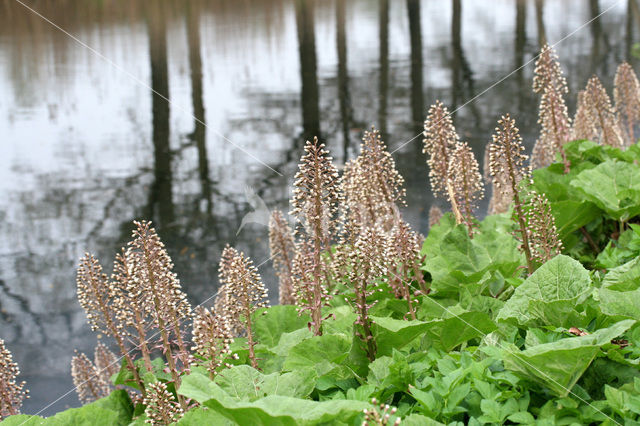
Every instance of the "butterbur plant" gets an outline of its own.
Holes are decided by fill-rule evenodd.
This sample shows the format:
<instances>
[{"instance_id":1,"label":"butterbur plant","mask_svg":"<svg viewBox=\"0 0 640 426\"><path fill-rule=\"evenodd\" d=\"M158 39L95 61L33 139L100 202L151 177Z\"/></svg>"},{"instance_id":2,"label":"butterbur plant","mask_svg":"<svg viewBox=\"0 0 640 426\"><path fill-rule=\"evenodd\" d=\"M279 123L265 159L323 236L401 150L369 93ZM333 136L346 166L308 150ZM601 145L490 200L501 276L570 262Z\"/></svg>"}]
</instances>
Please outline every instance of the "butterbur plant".
<instances>
[{"instance_id":1,"label":"butterbur plant","mask_svg":"<svg viewBox=\"0 0 640 426\"><path fill-rule=\"evenodd\" d=\"M242 253L227 245L223 252L219 270L220 281L226 286L227 301L224 305L222 315L242 323L248 340L249 357L252 367L259 368L255 354L255 342L252 328L252 315L259 308L267 306L267 292L253 262Z\"/></svg>"},{"instance_id":2,"label":"butterbur plant","mask_svg":"<svg viewBox=\"0 0 640 426\"><path fill-rule=\"evenodd\" d=\"M597 76L593 76L589 80L585 89L579 96L578 101L578 107L574 122L575 136L579 138L594 139L602 144L617 147L623 147L623 142L620 129L617 118L609 97Z\"/></svg>"},{"instance_id":3,"label":"butterbur plant","mask_svg":"<svg viewBox=\"0 0 640 426\"><path fill-rule=\"evenodd\" d=\"M447 184L451 177L449 167L451 154L455 148L459 139L447 108L440 101L436 101L436 103L430 107L427 118L424 124L423 141L424 144L423 151L428 156L427 163L430 169L429 174L432 191L435 196L444 197L448 196Z\"/></svg>"},{"instance_id":4,"label":"butterbur plant","mask_svg":"<svg viewBox=\"0 0 640 426\"><path fill-rule=\"evenodd\" d=\"M77 353L71 360L71 373L78 398L82 404L86 404L107 396L111 393L112 388L104 370L99 370L93 362L83 353Z\"/></svg>"},{"instance_id":5,"label":"butterbur plant","mask_svg":"<svg viewBox=\"0 0 640 426\"><path fill-rule=\"evenodd\" d=\"M416 281L422 293L427 294L428 290L420 267L423 259L420 254L421 246L419 237L410 227L406 222L401 221L394 229L388 238L389 264L389 272L388 276L389 284L393 291L396 297L406 300L408 307L408 314L414 321L416 318L416 303L411 285L412 281Z\"/></svg>"},{"instance_id":6,"label":"butterbur plant","mask_svg":"<svg viewBox=\"0 0 640 426\"><path fill-rule=\"evenodd\" d=\"M135 222L136 228L133 232L133 239L129 244L130 255L133 259L133 278L142 287L144 307L151 315L153 321L160 333L162 350L165 355L169 371L177 389L180 384L180 372L177 362L181 361L184 366L188 366L189 354L188 348L182 334L181 321L191 317L192 311L176 275L172 270L173 264L155 230L148 221ZM186 407L183 397L178 394L178 400L183 409ZM178 352L174 353L174 345L177 346Z\"/></svg>"},{"instance_id":7,"label":"butterbur plant","mask_svg":"<svg viewBox=\"0 0 640 426\"><path fill-rule=\"evenodd\" d=\"M355 323L356 335L362 342L364 351L370 361L375 360L377 349L373 334L373 322L369 315L369 311L374 303L367 300L377 289L378 285L377 280L388 271L386 266L390 263L389 256L389 250L384 231L377 226L364 228L358 236L352 249L349 254L350 268L348 279L354 292L352 303L357 316Z\"/></svg>"},{"instance_id":8,"label":"butterbur plant","mask_svg":"<svg viewBox=\"0 0 640 426\"><path fill-rule=\"evenodd\" d=\"M102 342L98 342L94 351L94 363L99 374L103 376L108 383L113 375L118 373L120 369L120 365L118 357Z\"/></svg>"},{"instance_id":9,"label":"butterbur plant","mask_svg":"<svg viewBox=\"0 0 640 426\"><path fill-rule=\"evenodd\" d=\"M154 425L168 425L177 422L183 415L185 410L181 406L175 399L173 394L169 392L165 383L159 382L149 384L147 395L142 402L146 405L145 412L147 418L144 422Z\"/></svg>"},{"instance_id":10,"label":"butterbur plant","mask_svg":"<svg viewBox=\"0 0 640 426\"><path fill-rule=\"evenodd\" d=\"M392 226L398 214L397 204L404 204L405 193L403 178L396 169L395 162L390 154L376 129L364 132L360 155L346 164L341 181L341 188L344 198L343 206L346 211L343 215L346 221L354 222L357 226L371 226L379 224L387 229Z\"/></svg>"},{"instance_id":11,"label":"butterbur plant","mask_svg":"<svg viewBox=\"0 0 640 426\"><path fill-rule=\"evenodd\" d=\"M469 236L473 238L473 231L475 218L474 211L477 207L478 203L484 196L484 188L477 160L468 144L464 142L457 142L456 146L451 155L449 166L450 180L450 192L449 197L455 212L459 215L458 221L465 224L468 229Z\"/></svg>"},{"instance_id":12,"label":"butterbur plant","mask_svg":"<svg viewBox=\"0 0 640 426\"><path fill-rule=\"evenodd\" d=\"M102 267L96 258L87 253L81 260L77 272L77 289L78 301L85 311L90 326L93 331L98 331L113 338L116 342L121 354L124 358L128 369L132 374L137 385L144 396L145 390L144 384L134 363L133 358L125 344L125 325L120 321L119 308L122 304L120 300L123 296L123 290L114 282L109 281L103 272Z\"/></svg>"},{"instance_id":13,"label":"butterbur plant","mask_svg":"<svg viewBox=\"0 0 640 426\"><path fill-rule=\"evenodd\" d=\"M524 208L528 233L530 239L531 255L538 263L544 263L559 254L560 254L563 247L562 242L559 237L555 223L555 219L551 212L551 208L546 196L531 190Z\"/></svg>"},{"instance_id":14,"label":"butterbur plant","mask_svg":"<svg viewBox=\"0 0 640 426\"><path fill-rule=\"evenodd\" d=\"M434 226L439 223L443 215L442 211L438 206L432 205L429 210L428 217L428 222L430 230L433 226Z\"/></svg>"},{"instance_id":15,"label":"butterbur plant","mask_svg":"<svg viewBox=\"0 0 640 426\"><path fill-rule=\"evenodd\" d=\"M25 388L25 381L18 382L17 377L20 373L19 367L13 360L11 352L6 348L4 340L0 339L0 420L9 416L19 414L24 399L28 397L28 392Z\"/></svg>"},{"instance_id":16,"label":"butterbur plant","mask_svg":"<svg viewBox=\"0 0 640 426\"><path fill-rule=\"evenodd\" d=\"M151 317L152 312L144 300L147 294L134 276L136 258L131 249L123 249L116 255L112 277L113 285L120 289L119 296L114 301L117 305L116 314L120 322L124 326L124 330L130 341L134 341L141 354L147 371L152 371L151 356L151 349L156 339L155 334L149 332L149 326L152 322Z\"/></svg>"},{"instance_id":17,"label":"butterbur plant","mask_svg":"<svg viewBox=\"0 0 640 426\"><path fill-rule=\"evenodd\" d=\"M634 130L634 125L640 121L640 85L637 77L633 69L629 63L623 62L618 68L615 76L614 87L614 96L615 108L622 132L624 136L626 147L636 142Z\"/></svg>"},{"instance_id":18,"label":"butterbur plant","mask_svg":"<svg viewBox=\"0 0 640 426\"><path fill-rule=\"evenodd\" d=\"M209 373L210 378L213 379L219 369L225 365L225 359L231 355L230 345L233 341L233 337L229 326L225 316L216 314L205 308L200 307L196 310L196 314L193 323L193 345L192 349L199 358Z\"/></svg>"},{"instance_id":19,"label":"butterbur plant","mask_svg":"<svg viewBox=\"0 0 640 426\"><path fill-rule=\"evenodd\" d=\"M278 210L274 210L271 215L269 223L269 245L274 269L279 280L279 303L284 305L287 304L295 304L295 298L292 278L293 274L293 258L295 254L295 248L294 235L285 218L282 212Z\"/></svg>"},{"instance_id":20,"label":"butterbur plant","mask_svg":"<svg viewBox=\"0 0 640 426\"><path fill-rule=\"evenodd\" d=\"M536 62L533 91L541 96L539 108L539 117L538 122L541 127L541 133L534 147L531 160L533 168L545 167L554 162L556 152L561 154L565 168L565 172L569 171L569 164L563 148L564 144L571 140L571 126L566 105L563 97L568 91L566 80L563 76L555 51L549 45L545 43Z\"/></svg>"},{"instance_id":21,"label":"butterbur plant","mask_svg":"<svg viewBox=\"0 0 640 426\"><path fill-rule=\"evenodd\" d=\"M534 269L533 257L529 241L529 235L527 231L526 219L520 194L520 185L522 181L529 183L531 179L530 168L524 165L528 158L524 153L524 148L518 129L515 125L515 121L507 114L500 119L490 146L490 172L497 190L502 191L507 191L511 194L514 204L514 216L519 229L520 238L522 242L521 246L527 260L527 266L529 274L533 273Z\"/></svg>"},{"instance_id":22,"label":"butterbur plant","mask_svg":"<svg viewBox=\"0 0 640 426\"><path fill-rule=\"evenodd\" d=\"M315 335L322 335L322 319L321 308L325 302L326 292L322 289L329 284L330 267L321 259L324 252L331 256L330 244L335 234L338 223L336 216L338 203L340 199L338 173L328 152L315 137L313 142L307 141L304 154L301 159L294 183L294 193L291 202L292 209L291 214L297 218L304 227L296 230L301 241L307 240L310 244L304 243L306 248L312 250L309 254L312 258L311 287L312 293L305 303L311 315L311 324ZM305 275L304 280L306 284L309 276Z\"/></svg>"},{"instance_id":23,"label":"butterbur plant","mask_svg":"<svg viewBox=\"0 0 640 426\"><path fill-rule=\"evenodd\" d=\"M308 325L309 329L313 331L315 335L322 335L322 330L321 324L324 319L322 315L322 308L327 306L331 297L329 293L328 286L324 284L322 280L317 280L315 274L316 268L313 243L307 240L301 240L297 245L296 253L294 258L293 267L293 281L296 304L299 314L308 313L311 319ZM334 257L332 264L332 268L335 275L340 275L334 271L341 270L336 266L342 258L339 251Z\"/></svg>"}]
</instances>

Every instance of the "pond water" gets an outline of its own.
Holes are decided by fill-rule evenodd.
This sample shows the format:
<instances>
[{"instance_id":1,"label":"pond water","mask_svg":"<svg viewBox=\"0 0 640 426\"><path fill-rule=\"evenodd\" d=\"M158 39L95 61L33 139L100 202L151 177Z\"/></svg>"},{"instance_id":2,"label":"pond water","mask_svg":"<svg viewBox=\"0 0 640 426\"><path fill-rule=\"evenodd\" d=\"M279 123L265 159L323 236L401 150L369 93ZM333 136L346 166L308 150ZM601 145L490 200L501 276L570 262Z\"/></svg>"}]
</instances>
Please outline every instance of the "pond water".
<instances>
[{"instance_id":1,"label":"pond water","mask_svg":"<svg viewBox=\"0 0 640 426\"><path fill-rule=\"evenodd\" d=\"M247 193L256 192L270 208L287 209L293 177L305 138L320 134L340 165L357 152L362 131L375 124L381 130L407 183L408 203L404 216L421 232L427 233L426 212L433 202L419 134L428 106L439 98L455 111L455 125L480 158L501 113L514 115L530 150L537 135L537 100L531 92L532 60L543 40L561 43L556 47L569 82L571 111L577 92L595 72L610 89L617 63L630 57L631 46L638 40L639 5L633 0L498 0L490 2L467 0L224 0L158 1L0 0L0 334L20 365L32 396L22 411L47 415L78 403L72 388L69 363L75 349L90 353L97 339L89 330L75 294L75 266L85 250L98 255L108 271L116 251L128 240L134 219L152 219L167 247L186 292L194 304L210 300L217 290L217 262L225 243L241 248L259 264L269 257L267 229L263 224L247 224L238 232L243 216L252 210ZM259 268L276 301L276 282L269 262Z\"/></svg>"}]
</instances>

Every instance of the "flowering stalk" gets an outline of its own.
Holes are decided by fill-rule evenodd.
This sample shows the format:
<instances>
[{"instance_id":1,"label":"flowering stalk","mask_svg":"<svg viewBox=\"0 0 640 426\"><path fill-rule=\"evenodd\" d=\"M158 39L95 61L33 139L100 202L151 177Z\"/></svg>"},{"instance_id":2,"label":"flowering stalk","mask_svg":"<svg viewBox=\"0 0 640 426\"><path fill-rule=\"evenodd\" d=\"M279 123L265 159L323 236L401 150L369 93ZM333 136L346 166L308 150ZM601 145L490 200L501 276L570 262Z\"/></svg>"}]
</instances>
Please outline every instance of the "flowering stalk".
<instances>
[{"instance_id":1,"label":"flowering stalk","mask_svg":"<svg viewBox=\"0 0 640 426\"><path fill-rule=\"evenodd\" d=\"M187 365L189 353L181 331L180 324L182 319L191 317L191 307L182 291L176 274L172 272L173 264L155 230L151 226L150 222L135 222L136 228L133 232L133 240L128 244L133 263L133 279L142 287L143 299L146 304L145 309L150 312L153 320L161 335L163 351L166 357L169 370L176 388L180 387L180 378L176 360L181 358L183 365ZM180 352L174 356L172 345L172 334ZM184 398L178 394L178 400L182 408L186 408Z\"/></svg>"},{"instance_id":2,"label":"flowering stalk","mask_svg":"<svg viewBox=\"0 0 640 426\"><path fill-rule=\"evenodd\" d=\"M193 351L203 359L211 380L215 377L218 369L225 364L224 359L231 354L230 345L233 341L233 337L225 316L213 313L207 309L200 307L197 310L193 323Z\"/></svg>"},{"instance_id":3,"label":"flowering stalk","mask_svg":"<svg viewBox=\"0 0 640 426\"><path fill-rule=\"evenodd\" d=\"M451 177L449 181L449 197L453 207L455 207L453 212L459 216L459 223L464 223L468 229L469 236L473 238L474 217L473 211L477 208L478 201L484 197L484 188L478 164L470 147L464 142L457 142L455 149L451 154L449 169Z\"/></svg>"},{"instance_id":4,"label":"flowering stalk","mask_svg":"<svg viewBox=\"0 0 640 426\"><path fill-rule=\"evenodd\" d=\"M102 271L102 267L96 258L87 253L81 260L77 272L77 291L79 303L85 310L90 327L94 331L98 331L114 338L119 348L121 354L125 359L127 367L132 374L136 383L144 396L145 387L131 356L125 345L124 336L124 325L119 321L118 308L121 304L117 301L122 297L121 289L107 280L106 276Z\"/></svg>"},{"instance_id":5,"label":"flowering stalk","mask_svg":"<svg viewBox=\"0 0 640 426\"><path fill-rule=\"evenodd\" d=\"M532 255L537 262L544 263L559 254L560 254L563 247L556 228L555 219L552 214L548 200L544 194L540 194L532 190L524 207Z\"/></svg>"},{"instance_id":6,"label":"flowering stalk","mask_svg":"<svg viewBox=\"0 0 640 426\"><path fill-rule=\"evenodd\" d=\"M245 327L249 349L249 357L252 367L257 369L258 365L255 353L255 343L252 330L252 315L258 308L267 306L266 299L268 295L256 268L251 260L230 246L224 248L219 269L220 281L227 286L228 303L224 306L223 315L242 322Z\"/></svg>"},{"instance_id":7,"label":"flowering stalk","mask_svg":"<svg viewBox=\"0 0 640 426\"><path fill-rule=\"evenodd\" d=\"M75 388L79 399L82 404L87 404L109 395L111 391L111 386L108 380L105 380L104 374L101 374L92 361L83 353L77 353L72 357L71 366L71 372Z\"/></svg>"},{"instance_id":8,"label":"flowering stalk","mask_svg":"<svg viewBox=\"0 0 640 426\"><path fill-rule=\"evenodd\" d=\"M151 344L150 337L147 336L147 330L149 315L149 311L145 306L143 289L134 278L134 257L130 249L125 251L124 247L121 252L116 256L112 278L115 285L122 289L121 296L116 299L116 304L118 305L117 314L121 322L136 331L134 333L127 329L126 331L130 338L137 343L137 347L141 352L145 367L150 373L153 369L151 362L149 345Z\"/></svg>"},{"instance_id":9,"label":"flowering stalk","mask_svg":"<svg viewBox=\"0 0 640 426\"><path fill-rule=\"evenodd\" d=\"M571 139L571 127L566 105L563 97L568 91L566 80L563 76L556 53L551 46L545 43L536 62L535 75L533 82L533 89L535 93L541 94L538 122L541 126L541 134L534 147L532 158L533 167L545 167L553 163L557 151L561 154L565 168L565 174L569 171L569 164L562 146Z\"/></svg>"},{"instance_id":10,"label":"flowering stalk","mask_svg":"<svg viewBox=\"0 0 640 426\"><path fill-rule=\"evenodd\" d=\"M293 281L295 298L299 313L308 312L310 316L311 320L308 325L315 335L321 335L322 331L321 324L324 319L322 316L322 307L327 306L330 299L329 292L327 286L315 279L316 262L313 244L307 240L302 240L297 244L296 253L293 262ZM342 256L339 250L334 257L332 263L333 272L335 276L341 276L336 265L341 263Z\"/></svg>"},{"instance_id":11,"label":"flowering stalk","mask_svg":"<svg viewBox=\"0 0 640 426\"><path fill-rule=\"evenodd\" d=\"M407 223L403 221L397 225L389 236L388 241L388 247L391 258L391 265L395 265L389 270L389 285L393 290L396 297L406 300L408 305L408 313L414 321L416 318L416 310L414 306L414 300L410 284L413 278L417 281L423 294L427 294L426 282L424 281L423 274L420 270L420 264L422 259L420 255L420 239Z\"/></svg>"},{"instance_id":12,"label":"flowering stalk","mask_svg":"<svg viewBox=\"0 0 640 426\"><path fill-rule=\"evenodd\" d=\"M148 393L143 402L146 406L145 413L147 418L144 422L154 425L166 425L173 424L179 420L183 415L185 411L175 399L173 394L169 392L165 383L161 382L157 382L149 385Z\"/></svg>"},{"instance_id":13,"label":"flowering stalk","mask_svg":"<svg viewBox=\"0 0 640 426\"><path fill-rule=\"evenodd\" d=\"M283 214L278 210L274 210L271 215L269 223L269 244L274 268L279 279L279 300L280 304L295 304L295 299L293 285L292 281L293 269L292 263L295 250L294 236Z\"/></svg>"},{"instance_id":14,"label":"flowering stalk","mask_svg":"<svg viewBox=\"0 0 640 426\"><path fill-rule=\"evenodd\" d=\"M521 181L530 181L530 169L524 165L527 157L524 153L524 147L514 120L508 114L499 120L500 127L496 128L496 132L493 136L490 148L490 173L497 189L501 191L509 191L512 195L514 203L514 210L516 221L520 229L520 234L522 241L521 247L527 260L527 266L529 274L534 273L534 267L532 253L530 246L523 206L519 194L519 186Z\"/></svg>"},{"instance_id":15,"label":"flowering stalk","mask_svg":"<svg viewBox=\"0 0 640 426\"><path fill-rule=\"evenodd\" d=\"M119 372L120 368L117 356L104 344L102 342L98 342L94 351L94 364L98 373L107 383L111 384L111 377Z\"/></svg>"},{"instance_id":16,"label":"flowering stalk","mask_svg":"<svg viewBox=\"0 0 640 426\"><path fill-rule=\"evenodd\" d=\"M368 303L367 298L373 294L378 284L376 280L387 273L387 265L390 264L389 257L389 250L384 232L380 227L367 227L359 234L349 255L350 265L349 279L354 290L353 302L357 316L355 326L359 328L356 332L356 336L360 338L364 345L364 349L369 360L374 362L376 355L377 349L372 330L373 322L369 316L369 310L375 303Z\"/></svg>"},{"instance_id":17,"label":"flowering stalk","mask_svg":"<svg viewBox=\"0 0 640 426\"><path fill-rule=\"evenodd\" d=\"M424 142L423 153L428 155L427 162L430 168L429 174L432 191L435 196L447 196L447 183L451 176L449 168L451 154L455 148L459 138L454 127L449 113L447 109L440 101L436 101L436 103L430 107L427 118L424 124Z\"/></svg>"},{"instance_id":18,"label":"flowering stalk","mask_svg":"<svg viewBox=\"0 0 640 426\"><path fill-rule=\"evenodd\" d=\"M618 68L615 76L614 87L614 94L615 108L625 139L625 145L628 146L636 142L634 131L634 124L640 122L640 84L636 75L632 67L627 62L623 62Z\"/></svg>"},{"instance_id":19,"label":"flowering stalk","mask_svg":"<svg viewBox=\"0 0 640 426\"><path fill-rule=\"evenodd\" d=\"M370 132L365 130L360 155L346 164L340 184L341 189L344 195L344 222L353 222L359 226L372 226L378 223L387 229L392 226L397 215L397 203L403 204L406 192L403 186L404 180L395 167L395 163L376 129L372 128Z\"/></svg>"},{"instance_id":20,"label":"flowering stalk","mask_svg":"<svg viewBox=\"0 0 640 426\"><path fill-rule=\"evenodd\" d=\"M330 243L337 227L336 215L339 198L339 192L338 173L327 150L324 149L324 144L319 143L316 137L313 142L307 141L304 154L301 159L294 183L294 195L291 201L292 209L291 213L304 225L304 229L298 228L297 232L302 240L308 239L311 243L313 263L313 294L312 298L307 300L307 306L311 312L314 335L322 335L322 319L320 311L325 294L322 287L329 284L329 269L321 257L323 252L328 252L331 257ZM324 278L326 284L321 283Z\"/></svg>"},{"instance_id":21,"label":"flowering stalk","mask_svg":"<svg viewBox=\"0 0 640 426\"><path fill-rule=\"evenodd\" d=\"M439 223L441 218L442 218L443 214L442 210L438 207L434 205L432 205L429 210L428 216L428 220L429 228L430 229L434 226Z\"/></svg>"},{"instance_id":22,"label":"flowering stalk","mask_svg":"<svg viewBox=\"0 0 640 426\"><path fill-rule=\"evenodd\" d=\"M623 142L619 125L609 97L597 76L594 76L589 79L585 90L579 96L579 103L574 124L577 136L584 137L589 133L595 133L595 137L600 143L616 147L623 147Z\"/></svg>"},{"instance_id":23,"label":"flowering stalk","mask_svg":"<svg viewBox=\"0 0 640 426\"><path fill-rule=\"evenodd\" d=\"M0 420L11 415L16 415L20 413L20 409L22 405L23 400L28 397L28 391L24 389L25 381L17 382L16 378L20 373L18 365L13 360L11 352L6 348L4 340L0 339Z\"/></svg>"}]
</instances>

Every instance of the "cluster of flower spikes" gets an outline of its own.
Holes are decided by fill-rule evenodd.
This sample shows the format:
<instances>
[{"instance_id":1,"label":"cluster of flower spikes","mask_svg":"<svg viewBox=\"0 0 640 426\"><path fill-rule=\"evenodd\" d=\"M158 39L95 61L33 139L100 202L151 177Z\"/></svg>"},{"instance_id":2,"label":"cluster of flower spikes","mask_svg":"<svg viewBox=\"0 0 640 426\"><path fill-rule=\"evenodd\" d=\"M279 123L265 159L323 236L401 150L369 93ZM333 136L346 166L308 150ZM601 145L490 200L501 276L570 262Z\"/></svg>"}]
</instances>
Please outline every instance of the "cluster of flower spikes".
<instances>
[{"instance_id":1,"label":"cluster of flower spikes","mask_svg":"<svg viewBox=\"0 0 640 426\"><path fill-rule=\"evenodd\" d=\"M372 127L371 131L365 131L361 145L361 153L354 159L349 161L345 166L340 185L344 200L343 204L343 222L349 222L362 226L370 226L379 224L386 229L391 228L397 219L398 213L397 204L405 204L406 191L403 187L404 179L396 169L395 162L390 154L376 129Z\"/></svg>"},{"instance_id":2,"label":"cluster of flower spikes","mask_svg":"<svg viewBox=\"0 0 640 426\"><path fill-rule=\"evenodd\" d=\"M535 266L534 261L544 262L559 253L562 247L548 201L545 196L529 190L532 182L531 177L531 168L525 165L527 159L518 129L515 125L515 121L508 115L502 117L497 128L490 146L490 173L494 180L496 187L505 192L509 192L514 204L513 218L518 228L516 236L521 242L520 247L527 260L527 268L529 273L533 273Z\"/></svg>"},{"instance_id":3,"label":"cluster of flower spikes","mask_svg":"<svg viewBox=\"0 0 640 426\"><path fill-rule=\"evenodd\" d=\"M107 396L114 389L109 379L119 371L119 361L116 355L102 342L98 342L94 351L94 359L93 363L84 353L78 353L71 359L71 373L74 385L80 401L85 404Z\"/></svg>"},{"instance_id":4,"label":"cluster of flower spikes","mask_svg":"<svg viewBox=\"0 0 640 426\"><path fill-rule=\"evenodd\" d=\"M562 146L572 139L572 129L564 96L568 91L567 84L559 64L557 55L551 46L545 44L542 48L537 60L534 73L533 86L534 92L541 95L538 122L541 126L540 136L534 146L531 161L532 168L546 167L554 162L556 153L561 153L566 171L570 169Z\"/></svg>"},{"instance_id":5,"label":"cluster of flower spikes","mask_svg":"<svg viewBox=\"0 0 640 426\"><path fill-rule=\"evenodd\" d=\"M467 226L470 237L473 236L474 221L475 217L473 213L478 206L478 202L484 197L484 187L482 177L479 171L478 163L470 147L464 142L458 142L451 155L449 168L450 178L450 191L449 198L452 204L456 206L455 210L460 216L458 219L459 223L463 223Z\"/></svg>"},{"instance_id":6,"label":"cluster of flower spikes","mask_svg":"<svg viewBox=\"0 0 640 426\"><path fill-rule=\"evenodd\" d=\"M257 309L268 306L267 300L268 294L259 274L251 259L245 257L243 253L227 245L223 251L219 267L219 275L221 286L224 287L225 301L222 305L220 315L233 322L242 324L248 340L249 357L252 367L259 368L255 354L255 343L252 328L252 316Z\"/></svg>"},{"instance_id":7,"label":"cluster of flower spikes","mask_svg":"<svg viewBox=\"0 0 640 426\"><path fill-rule=\"evenodd\" d=\"M144 422L154 425L166 425L173 424L179 420L183 415L185 411L175 400L173 394L168 389L166 384L162 382L156 382L148 385L147 392L142 404L146 405L145 414L147 418Z\"/></svg>"},{"instance_id":8,"label":"cluster of flower spikes","mask_svg":"<svg viewBox=\"0 0 640 426\"><path fill-rule=\"evenodd\" d=\"M387 242L389 250L389 271L388 276L389 284L393 291L396 297L406 300L408 305L408 315L415 320L416 318L416 309L414 295L418 295L412 291L411 283L415 281L420 289L420 293L424 294L428 294L427 285L420 267L424 258L420 253L423 240L406 222L400 221L391 232L387 234Z\"/></svg>"},{"instance_id":9,"label":"cluster of flower spikes","mask_svg":"<svg viewBox=\"0 0 640 426\"><path fill-rule=\"evenodd\" d=\"M25 388L25 381L18 382L16 378L20 373L19 367L13 360L11 352L6 348L4 340L0 339L0 420L9 416L19 414L24 399L28 397L28 392Z\"/></svg>"},{"instance_id":10,"label":"cluster of flower spikes","mask_svg":"<svg viewBox=\"0 0 640 426\"><path fill-rule=\"evenodd\" d=\"M547 197L543 194L538 193L534 191L530 191L523 209L525 215L532 257L539 263L544 263L562 252L563 245L559 237L554 217L551 212L551 208Z\"/></svg>"},{"instance_id":11,"label":"cluster of flower spikes","mask_svg":"<svg viewBox=\"0 0 640 426\"><path fill-rule=\"evenodd\" d=\"M578 94L578 104L574 121L573 131L575 138L592 140L602 144L620 148L624 147L624 141L616 112L605 89L597 76L592 76L588 81L586 88Z\"/></svg>"},{"instance_id":12,"label":"cluster of flower spikes","mask_svg":"<svg viewBox=\"0 0 640 426\"><path fill-rule=\"evenodd\" d=\"M213 379L220 367L229 365L224 361L231 355L230 345L233 341L233 337L231 329L225 316L213 312L203 307L196 308L196 314L193 321L193 331L192 335L193 345L192 350L204 360L204 365L209 373L210 378Z\"/></svg>"},{"instance_id":13,"label":"cluster of flower spikes","mask_svg":"<svg viewBox=\"0 0 640 426\"><path fill-rule=\"evenodd\" d=\"M354 295L351 301L357 316L355 323L356 329L355 335L360 338L363 343L363 348L370 361L375 360L377 349L372 330L373 322L369 315L369 311L375 303L367 300L378 288L378 281L383 276L387 275L388 271L387 266L391 264L389 241L386 233L380 225L362 228L348 254L349 266L347 280L354 291Z\"/></svg>"},{"instance_id":14,"label":"cluster of flower spikes","mask_svg":"<svg viewBox=\"0 0 640 426\"><path fill-rule=\"evenodd\" d=\"M290 305L295 304L295 291L293 285L293 261L295 254L295 243L293 231L288 224L282 212L278 210L274 210L271 215L269 223L269 245L274 269L279 281L279 303L283 305Z\"/></svg>"},{"instance_id":15,"label":"cluster of flower spikes","mask_svg":"<svg viewBox=\"0 0 640 426\"><path fill-rule=\"evenodd\" d=\"M72 357L71 364L71 373L76 391L79 399L82 404L86 404L107 396L108 396L112 389L109 378L97 368L95 364L83 353L77 353Z\"/></svg>"},{"instance_id":16,"label":"cluster of flower spikes","mask_svg":"<svg viewBox=\"0 0 640 426\"><path fill-rule=\"evenodd\" d=\"M484 187L477 160L468 144L460 141L447 108L439 101L430 107L424 126L424 145L423 152L428 155L427 162L430 168L429 176L433 194L437 197L446 197L451 204L457 223L463 223L467 226L469 235L473 237L474 219L473 211L477 209L478 203L484 196Z\"/></svg>"},{"instance_id":17,"label":"cluster of flower spikes","mask_svg":"<svg viewBox=\"0 0 640 426\"><path fill-rule=\"evenodd\" d=\"M614 85L614 99L616 111L621 132L623 136L625 146L629 146L636 142L634 126L640 122L640 85L637 77L630 64L624 61L618 68L615 76Z\"/></svg>"},{"instance_id":18,"label":"cluster of flower spikes","mask_svg":"<svg viewBox=\"0 0 640 426\"><path fill-rule=\"evenodd\" d=\"M326 305L329 295L328 283L331 272L330 262L326 262L323 258L324 252L331 256L330 245L337 232L339 223L337 215L340 200L339 175L324 144L320 143L316 137L313 142L307 141L304 148L305 152L301 159L298 172L296 173L290 214L297 219L298 225L296 229L297 241L293 269L293 281L296 304L301 312L309 312L311 318L310 325L315 335L322 335L322 307ZM309 259L300 259L303 252Z\"/></svg>"},{"instance_id":19,"label":"cluster of flower spikes","mask_svg":"<svg viewBox=\"0 0 640 426\"><path fill-rule=\"evenodd\" d=\"M144 397L146 393L145 387L135 366L131 353L124 342L129 339L135 342L143 355L145 367L151 372L150 352L154 349L149 347L155 334L159 334L161 339L156 345L163 350L174 385L178 388L180 383L180 368L187 368L191 358L181 327L182 322L192 317L192 310L173 270L173 264L157 234L149 222L134 222L133 239L123 251L117 256L111 281L102 271L102 267L94 257L88 254L80 262L77 275L78 298L81 305L86 310L88 321L92 328L114 338L126 363ZM183 397L178 394L178 401L182 408L186 407ZM150 337L146 337L150 328L158 331Z\"/></svg>"}]
</instances>

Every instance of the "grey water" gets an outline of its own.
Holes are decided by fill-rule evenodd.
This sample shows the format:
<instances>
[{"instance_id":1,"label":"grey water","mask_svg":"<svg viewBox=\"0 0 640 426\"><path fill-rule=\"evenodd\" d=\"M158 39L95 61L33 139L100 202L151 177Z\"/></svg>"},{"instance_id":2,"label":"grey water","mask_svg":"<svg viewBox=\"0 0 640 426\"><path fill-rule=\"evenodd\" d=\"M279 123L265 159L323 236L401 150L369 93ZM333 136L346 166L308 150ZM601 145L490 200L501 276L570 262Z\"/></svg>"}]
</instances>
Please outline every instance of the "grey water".
<instances>
[{"instance_id":1,"label":"grey water","mask_svg":"<svg viewBox=\"0 0 640 426\"><path fill-rule=\"evenodd\" d=\"M152 219L174 260L175 268L192 303L209 303L217 288L217 261L226 243L242 249L259 264L269 257L267 226L252 222L239 229L243 217L254 209L249 202L259 196L269 208L287 210L290 188L305 139L319 135L340 165L357 154L362 132L373 125L380 129L406 181L408 206L404 216L418 231L427 234L427 211L432 204L445 205L431 196L420 134L428 106L439 98L454 112L454 121L463 140L468 140L482 163L482 153L501 114L509 112L515 117L530 150L537 136L537 99L531 91L534 57L544 40L555 44L570 86L569 103L572 112L577 91L596 73L610 90L617 64L626 59L637 65L633 45L639 41L640 2L633 0L215 0L208 1L108 0L103 1L55 0L26 1L0 0L0 336L15 356L31 394L22 412L47 415L78 404L70 378L70 361L75 349L91 354L97 337L89 329L75 295L75 266L85 250L97 254L108 272L116 252L129 239L134 219ZM269 262L259 268L275 300L278 288Z\"/></svg>"}]
</instances>

